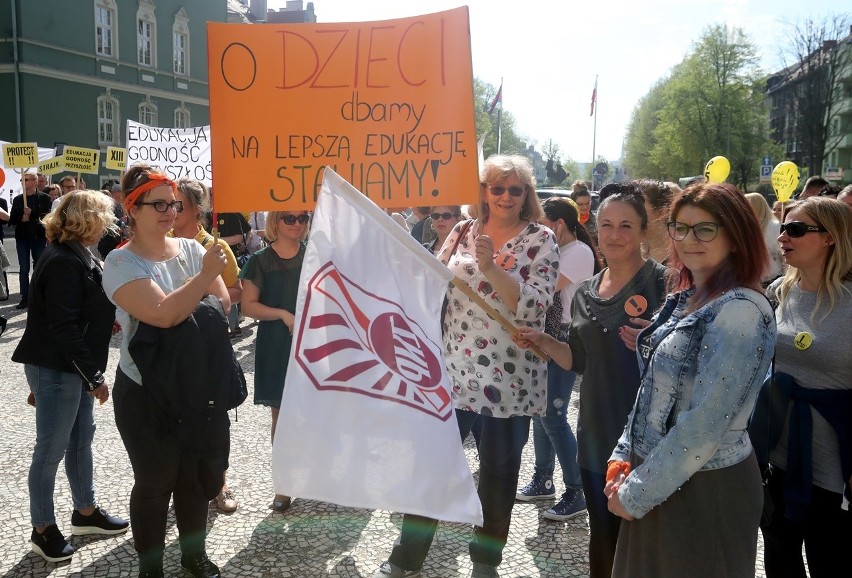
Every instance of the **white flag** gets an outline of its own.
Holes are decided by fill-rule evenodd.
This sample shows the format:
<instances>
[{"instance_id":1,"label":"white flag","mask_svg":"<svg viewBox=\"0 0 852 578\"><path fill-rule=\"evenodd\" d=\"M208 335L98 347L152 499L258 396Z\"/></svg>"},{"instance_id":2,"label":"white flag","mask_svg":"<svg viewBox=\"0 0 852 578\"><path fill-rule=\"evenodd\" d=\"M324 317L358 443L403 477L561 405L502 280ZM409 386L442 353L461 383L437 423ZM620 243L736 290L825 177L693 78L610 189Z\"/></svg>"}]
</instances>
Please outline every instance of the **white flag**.
<instances>
[{"instance_id":1,"label":"white flag","mask_svg":"<svg viewBox=\"0 0 852 578\"><path fill-rule=\"evenodd\" d=\"M481 507L460 438L443 357L439 315L451 273L387 214L330 169L326 167L303 264L296 307L294 336L273 448L273 480L276 493L354 507L410 513L448 521L482 525Z\"/></svg>"}]
</instances>

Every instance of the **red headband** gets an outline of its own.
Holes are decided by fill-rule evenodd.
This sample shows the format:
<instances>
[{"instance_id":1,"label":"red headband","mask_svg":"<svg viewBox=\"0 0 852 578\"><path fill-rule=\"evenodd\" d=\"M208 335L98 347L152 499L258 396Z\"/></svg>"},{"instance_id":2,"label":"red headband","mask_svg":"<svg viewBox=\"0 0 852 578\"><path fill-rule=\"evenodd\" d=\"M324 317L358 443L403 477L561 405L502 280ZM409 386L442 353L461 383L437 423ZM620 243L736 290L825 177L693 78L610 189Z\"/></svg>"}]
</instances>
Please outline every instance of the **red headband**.
<instances>
[{"instance_id":1,"label":"red headband","mask_svg":"<svg viewBox=\"0 0 852 578\"><path fill-rule=\"evenodd\" d=\"M164 175L159 173L152 173L148 175L148 181L132 190L129 194L125 196L124 202L125 210L129 212L130 208L134 205L141 195L159 186L170 186L173 192L177 194L177 186L175 182Z\"/></svg>"}]
</instances>

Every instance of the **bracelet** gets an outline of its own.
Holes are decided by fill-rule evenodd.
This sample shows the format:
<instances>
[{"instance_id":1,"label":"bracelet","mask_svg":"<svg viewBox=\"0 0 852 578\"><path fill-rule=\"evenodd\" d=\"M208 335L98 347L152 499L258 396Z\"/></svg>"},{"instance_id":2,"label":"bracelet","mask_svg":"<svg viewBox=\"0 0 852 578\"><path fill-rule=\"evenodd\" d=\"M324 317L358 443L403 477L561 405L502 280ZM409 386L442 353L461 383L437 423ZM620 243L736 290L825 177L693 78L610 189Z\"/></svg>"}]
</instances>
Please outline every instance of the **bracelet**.
<instances>
[{"instance_id":1,"label":"bracelet","mask_svg":"<svg viewBox=\"0 0 852 578\"><path fill-rule=\"evenodd\" d=\"M87 380L87 391L91 392L93 391L105 383L105 377L101 371L97 371L91 380Z\"/></svg>"},{"instance_id":2,"label":"bracelet","mask_svg":"<svg viewBox=\"0 0 852 578\"><path fill-rule=\"evenodd\" d=\"M625 476L629 475L631 468L630 463L625 461L613 461L608 462L606 474L606 482L612 482L619 473L623 473Z\"/></svg>"}]
</instances>

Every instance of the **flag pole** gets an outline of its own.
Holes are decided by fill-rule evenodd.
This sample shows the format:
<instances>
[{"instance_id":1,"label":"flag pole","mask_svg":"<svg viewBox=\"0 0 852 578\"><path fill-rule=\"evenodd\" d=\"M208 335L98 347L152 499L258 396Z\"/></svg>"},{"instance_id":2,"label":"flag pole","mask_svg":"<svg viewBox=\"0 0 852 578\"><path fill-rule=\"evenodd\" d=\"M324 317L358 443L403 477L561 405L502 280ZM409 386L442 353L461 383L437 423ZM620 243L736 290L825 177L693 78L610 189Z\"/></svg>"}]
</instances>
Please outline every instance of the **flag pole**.
<instances>
[{"instance_id":1,"label":"flag pole","mask_svg":"<svg viewBox=\"0 0 852 578\"><path fill-rule=\"evenodd\" d=\"M501 121L502 117L502 104L503 100L502 95L503 77L501 77L501 80L499 92L499 100L497 130L497 154L500 154L501 151L502 133Z\"/></svg>"},{"instance_id":2,"label":"flag pole","mask_svg":"<svg viewBox=\"0 0 852 578\"><path fill-rule=\"evenodd\" d=\"M484 310L491 318L497 322L508 332L513 336L517 336L518 331L516 327L498 311L488 303L475 291L465 282L456 276L450 282ZM546 354L543 350L534 344L530 344L530 349L540 358L545 362L550 360L550 356Z\"/></svg>"},{"instance_id":3,"label":"flag pole","mask_svg":"<svg viewBox=\"0 0 852 578\"><path fill-rule=\"evenodd\" d=\"M596 132L597 110L598 108L596 103L597 99L597 93L598 75L596 75L595 85L593 90L592 101L592 112L594 117L593 124L593 143L591 163L592 165L592 188L594 189L596 184L595 180L594 167L596 156Z\"/></svg>"}]
</instances>

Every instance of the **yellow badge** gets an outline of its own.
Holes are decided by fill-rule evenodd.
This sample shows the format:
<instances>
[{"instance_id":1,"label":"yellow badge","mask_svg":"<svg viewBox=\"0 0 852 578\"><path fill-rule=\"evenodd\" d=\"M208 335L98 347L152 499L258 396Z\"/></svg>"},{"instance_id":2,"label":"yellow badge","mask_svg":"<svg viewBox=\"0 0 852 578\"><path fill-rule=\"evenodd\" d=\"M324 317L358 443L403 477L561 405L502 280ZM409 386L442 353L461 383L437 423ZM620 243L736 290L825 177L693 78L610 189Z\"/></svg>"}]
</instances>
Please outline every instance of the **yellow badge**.
<instances>
[{"instance_id":1,"label":"yellow badge","mask_svg":"<svg viewBox=\"0 0 852 578\"><path fill-rule=\"evenodd\" d=\"M810 333L806 332L799 332L796 336L794 340L794 344L796 348L800 350L804 350L808 349L811 345L813 341L813 337Z\"/></svg>"}]
</instances>

